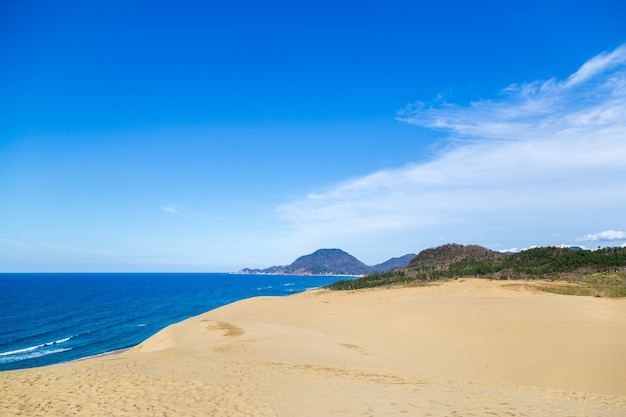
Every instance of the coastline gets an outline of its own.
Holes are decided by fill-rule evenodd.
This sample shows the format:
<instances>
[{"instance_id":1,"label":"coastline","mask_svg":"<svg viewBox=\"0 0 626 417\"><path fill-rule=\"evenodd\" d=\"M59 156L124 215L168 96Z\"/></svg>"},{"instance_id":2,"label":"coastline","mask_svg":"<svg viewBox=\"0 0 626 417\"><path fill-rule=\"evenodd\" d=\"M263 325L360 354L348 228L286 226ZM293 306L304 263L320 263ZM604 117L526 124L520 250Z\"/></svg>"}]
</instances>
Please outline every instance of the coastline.
<instances>
[{"instance_id":1,"label":"coastline","mask_svg":"<svg viewBox=\"0 0 626 417\"><path fill-rule=\"evenodd\" d=\"M626 404L626 300L563 296L536 292L525 283L465 279L424 287L390 288L340 292L316 289L286 297L263 296L245 299L171 325L136 346L122 352L62 364L0 373L0 415L167 415L236 415L287 416L330 415L343 411L348 415L394 415L402 413L448 415L458 412L499 415L626 415Z\"/></svg>"},{"instance_id":2,"label":"coastline","mask_svg":"<svg viewBox=\"0 0 626 417\"><path fill-rule=\"evenodd\" d=\"M132 347L128 348L118 349L116 350L102 353L89 356L68 361L53 365L46 365L49 366L62 365L67 363L71 363L85 361L102 358L109 356L113 356L121 354L126 352L132 349ZM47 366L42 366L45 367Z\"/></svg>"},{"instance_id":3,"label":"coastline","mask_svg":"<svg viewBox=\"0 0 626 417\"><path fill-rule=\"evenodd\" d=\"M235 301L259 295L290 295L309 288L327 285L338 278L326 277L234 275L225 273L52 273L32 274L0 274L0 296L2 307L2 332L0 336L0 370L14 370L62 363L129 348L140 343L166 326Z\"/></svg>"}]
</instances>

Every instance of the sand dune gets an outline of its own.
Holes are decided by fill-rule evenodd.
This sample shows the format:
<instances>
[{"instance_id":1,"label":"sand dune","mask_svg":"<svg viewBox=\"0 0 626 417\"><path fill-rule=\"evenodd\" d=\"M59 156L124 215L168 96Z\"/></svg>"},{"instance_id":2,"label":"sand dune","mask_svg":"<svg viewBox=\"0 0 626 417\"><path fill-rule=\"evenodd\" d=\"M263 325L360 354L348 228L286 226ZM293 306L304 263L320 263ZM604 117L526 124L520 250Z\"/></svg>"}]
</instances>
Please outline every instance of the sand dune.
<instances>
[{"instance_id":1,"label":"sand dune","mask_svg":"<svg viewBox=\"0 0 626 417\"><path fill-rule=\"evenodd\" d=\"M170 326L134 348L121 354L43 368L0 373L0 416L8 416L312 416L468 416L626 416L626 301L541 294L525 284L467 279L429 287L364 290L355 292L312 291L285 298L263 297L244 300Z\"/></svg>"}]
</instances>

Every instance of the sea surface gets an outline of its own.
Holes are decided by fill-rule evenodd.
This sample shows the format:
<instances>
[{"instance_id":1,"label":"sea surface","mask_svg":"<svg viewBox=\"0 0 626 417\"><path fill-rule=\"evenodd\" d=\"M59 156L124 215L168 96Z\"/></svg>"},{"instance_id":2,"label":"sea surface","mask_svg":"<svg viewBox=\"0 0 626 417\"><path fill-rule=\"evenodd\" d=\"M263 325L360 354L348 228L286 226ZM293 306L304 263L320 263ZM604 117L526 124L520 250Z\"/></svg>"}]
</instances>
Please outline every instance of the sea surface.
<instances>
[{"instance_id":1,"label":"sea surface","mask_svg":"<svg viewBox=\"0 0 626 417\"><path fill-rule=\"evenodd\" d=\"M326 276L243 275L222 273L4 273L0 275L0 371L49 365L102 355L132 347L169 325L238 300L255 296L284 296L328 284L341 278Z\"/></svg>"}]
</instances>

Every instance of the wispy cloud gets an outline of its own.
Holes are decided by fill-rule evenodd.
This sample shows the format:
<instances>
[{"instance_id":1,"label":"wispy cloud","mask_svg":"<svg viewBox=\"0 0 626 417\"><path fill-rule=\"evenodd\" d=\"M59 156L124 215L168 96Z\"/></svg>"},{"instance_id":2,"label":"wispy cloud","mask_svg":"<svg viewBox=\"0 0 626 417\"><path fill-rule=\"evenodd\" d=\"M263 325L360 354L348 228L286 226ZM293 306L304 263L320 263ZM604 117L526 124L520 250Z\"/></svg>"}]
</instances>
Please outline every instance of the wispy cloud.
<instances>
[{"instance_id":1,"label":"wispy cloud","mask_svg":"<svg viewBox=\"0 0 626 417\"><path fill-rule=\"evenodd\" d=\"M571 135L613 128L617 125L623 128L626 123L626 109L623 105L626 93L625 65L626 61L626 44L609 53L604 53L590 60L564 81L553 79L522 84L514 84L505 88L498 100L487 100L471 103L467 108L445 103L428 104L421 102L410 105L399 111L399 120L435 129L447 130L466 140L476 138L482 141L486 139L510 141L536 139L554 139L555 135Z\"/></svg>"},{"instance_id":2,"label":"wispy cloud","mask_svg":"<svg viewBox=\"0 0 626 417\"><path fill-rule=\"evenodd\" d=\"M82 254L104 255L108 255L109 253L105 251L83 247L66 245L50 242L40 241L36 241L35 245L40 248L51 251L55 251L71 253Z\"/></svg>"},{"instance_id":3,"label":"wispy cloud","mask_svg":"<svg viewBox=\"0 0 626 417\"><path fill-rule=\"evenodd\" d=\"M85 247L68 245L45 241L36 241L32 242L12 240L13 239L0 238L0 245L2 245L19 249L31 249L33 248L42 249L46 251L53 251L73 253L94 254L107 254L108 252Z\"/></svg>"},{"instance_id":4,"label":"wispy cloud","mask_svg":"<svg viewBox=\"0 0 626 417\"><path fill-rule=\"evenodd\" d=\"M626 232L620 231L610 230L601 232L587 235L579 239L585 241L597 242L602 241L607 241L626 240Z\"/></svg>"},{"instance_id":5,"label":"wispy cloud","mask_svg":"<svg viewBox=\"0 0 626 417\"><path fill-rule=\"evenodd\" d=\"M0 237L0 245L8 246L13 247L17 247L22 248L27 247L30 245L28 243L11 239L4 238Z\"/></svg>"},{"instance_id":6,"label":"wispy cloud","mask_svg":"<svg viewBox=\"0 0 626 417\"><path fill-rule=\"evenodd\" d=\"M322 192L314 193L278 207L278 214L292 223L294 240L325 236L346 236L373 235L397 230L412 231L428 230L448 236L458 236L461 231L480 233L506 234L514 230L543 231L547 234L560 224L592 228L595 217L607 212L622 213L626 210L626 66L626 44L613 51L592 58L566 80L553 79L509 86L495 99L475 102L463 107L439 101L433 104L415 103L399 111L398 120L450 133L448 145L429 161L377 172L339 184Z\"/></svg>"},{"instance_id":7,"label":"wispy cloud","mask_svg":"<svg viewBox=\"0 0 626 417\"><path fill-rule=\"evenodd\" d=\"M180 209L179 208L171 204L163 207L162 206L162 210L168 213L173 214L178 214L180 213Z\"/></svg>"}]
</instances>

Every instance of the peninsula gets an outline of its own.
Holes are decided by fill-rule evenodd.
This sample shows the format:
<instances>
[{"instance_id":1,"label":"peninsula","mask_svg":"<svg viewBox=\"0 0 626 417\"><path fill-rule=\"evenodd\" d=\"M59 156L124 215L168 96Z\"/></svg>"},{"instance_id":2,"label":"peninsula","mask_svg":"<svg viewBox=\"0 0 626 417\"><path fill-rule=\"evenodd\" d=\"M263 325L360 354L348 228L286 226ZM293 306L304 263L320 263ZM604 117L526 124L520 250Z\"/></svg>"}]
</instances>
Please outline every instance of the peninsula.
<instances>
[{"instance_id":1,"label":"peninsula","mask_svg":"<svg viewBox=\"0 0 626 417\"><path fill-rule=\"evenodd\" d=\"M311 254L302 256L289 265L285 266L274 266L264 269L255 269L245 268L237 272L239 274L266 274L289 275L324 275L339 276L343 275L354 276L366 275L378 272L387 272L395 268L406 267L416 254L407 254L403 256L390 259L380 264L369 266L360 261L356 258L348 253L340 249L320 249Z\"/></svg>"}]
</instances>

